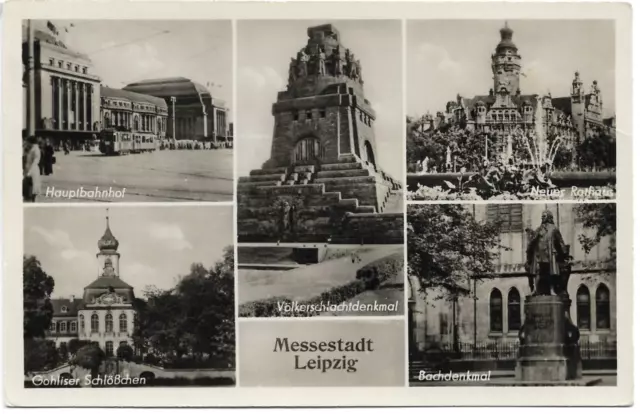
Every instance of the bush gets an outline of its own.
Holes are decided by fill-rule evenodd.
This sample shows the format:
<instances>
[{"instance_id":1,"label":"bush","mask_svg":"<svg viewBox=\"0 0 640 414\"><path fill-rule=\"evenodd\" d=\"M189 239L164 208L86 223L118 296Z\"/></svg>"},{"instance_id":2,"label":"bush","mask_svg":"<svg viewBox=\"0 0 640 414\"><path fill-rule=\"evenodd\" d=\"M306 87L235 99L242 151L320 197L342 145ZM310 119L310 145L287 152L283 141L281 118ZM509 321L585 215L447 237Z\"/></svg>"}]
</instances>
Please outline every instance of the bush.
<instances>
[{"instance_id":1,"label":"bush","mask_svg":"<svg viewBox=\"0 0 640 414\"><path fill-rule=\"evenodd\" d=\"M79 349L77 353L71 362L73 365L77 365L81 367L86 369L91 370L92 376L96 376L98 369L102 362L106 359L106 355L102 349L96 344L92 344L86 345Z\"/></svg>"},{"instance_id":2,"label":"bush","mask_svg":"<svg viewBox=\"0 0 640 414\"><path fill-rule=\"evenodd\" d=\"M122 344L117 348L116 352L116 356L120 359L124 360L125 361L131 361L133 357L134 353L133 349L130 345L126 344Z\"/></svg>"},{"instance_id":3,"label":"bush","mask_svg":"<svg viewBox=\"0 0 640 414\"><path fill-rule=\"evenodd\" d=\"M344 285L335 287L315 297L299 303L305 309L315 304L317 308L322 302L336 304L342 303L368 290L375 289L383 282L394 276L404 269L404 253L395 253L372 262L366 265L357 271L355 280ZM318 315L320 310L299 311L294 309L288 311L284 305L292 305L291 299L284 297L273 297L264 300L260 300L242 304L239 309L239 317L308 317Z\"/></svg>"}]
</instances>

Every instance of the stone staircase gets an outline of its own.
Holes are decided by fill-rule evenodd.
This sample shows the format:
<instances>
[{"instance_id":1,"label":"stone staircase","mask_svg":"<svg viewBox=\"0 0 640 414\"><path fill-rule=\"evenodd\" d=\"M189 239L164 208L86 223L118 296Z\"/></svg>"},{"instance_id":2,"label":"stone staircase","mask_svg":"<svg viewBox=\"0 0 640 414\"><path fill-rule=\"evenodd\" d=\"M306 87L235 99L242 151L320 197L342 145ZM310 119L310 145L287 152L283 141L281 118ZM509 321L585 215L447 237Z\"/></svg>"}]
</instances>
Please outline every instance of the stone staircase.
<instances>
[{"instance_id":1,"label":"stone staircase","mask_svg":"<svg viewBox=\"0 0 640 414\"><path fill-rule=\"evenodd\" d=\"M336 162L318 165L306 165L256 170L251 171L249 177L239 177L238 187L239 193L247 190L259 188L268 189L276 194L291 194L291 190L284 187L293 187L302 190L299 186L316 185L321 183L324 187L324 193L340 193L338 200L341 205L352 205L356 208L353 213L402 212L402 206L398 208L399 199L402 204L401 185L383 172L377 172L366 162L358 159L354 154L342 155ZM372 183L376 186L378 191L367 191L362 188L373 187ZM329 197L335 200L335 194ZM393 205L392 210L387 207ZM273 187L283 187L278 189Z\"/></svg>"},{"instance_id":2,"label":"stone staircase","mask_svg":"<svg viewBox=\"0 0 640 414\"><path fill-rule=\"evenodd\" d=\"M240 241L268 241L276 231L273 227L274 222L272 203L279 197L289 198L302 197L305 205L296 212L303 227L297 229L295 239L299 241L324 240L333 239L342 243L365 243L367 239L371 243L381 243L388 239L395 243L401 243L403 224L403 201L401 185L383 172L377 171L366 162L350 154L324 164L271 168L251 171L250 176L239 178L237 195L238 205L238 236ZM306 236L301 236L303 230Z\"/></svg>"}]
</instances>

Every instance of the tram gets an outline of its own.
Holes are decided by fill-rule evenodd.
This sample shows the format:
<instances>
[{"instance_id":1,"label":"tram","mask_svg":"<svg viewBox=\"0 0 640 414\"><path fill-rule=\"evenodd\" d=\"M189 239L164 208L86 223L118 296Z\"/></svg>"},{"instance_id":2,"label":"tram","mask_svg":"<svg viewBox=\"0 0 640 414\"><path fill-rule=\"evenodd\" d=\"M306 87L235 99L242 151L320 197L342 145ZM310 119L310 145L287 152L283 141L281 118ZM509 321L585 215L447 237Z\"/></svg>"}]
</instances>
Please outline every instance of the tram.
<instances>
[{"instance_id":1,"label":"tram","mask_svg":"<svg viewBox=\"0 0 640 414\"><path fill-rule=\"evenodd\" d=\"M121 131L110 128L103 130L100 134L100 142L99 146L100 152L106 155L123 155L131 153L154 152L157 148L157 140L155 135L147 133L136 133L128 131Z\"/></svg>"}]
</instances>

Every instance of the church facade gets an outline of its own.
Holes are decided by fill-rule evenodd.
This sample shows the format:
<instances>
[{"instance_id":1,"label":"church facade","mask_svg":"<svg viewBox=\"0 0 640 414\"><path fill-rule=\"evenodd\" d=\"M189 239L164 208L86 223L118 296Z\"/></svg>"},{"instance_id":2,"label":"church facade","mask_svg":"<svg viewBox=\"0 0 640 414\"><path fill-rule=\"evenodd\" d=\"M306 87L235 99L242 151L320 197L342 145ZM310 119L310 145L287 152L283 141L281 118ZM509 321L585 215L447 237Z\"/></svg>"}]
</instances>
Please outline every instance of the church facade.
<instances>
[{"instance_id":1,"label":"church facade","mask_svg":"<svg viewBox=\"0 0 640 414\"><path fill-rule=\"evenodd\" d=\"M84 292L81 299L73 297L65 299L52 299L54 314L47 337L55 342L57 347L74 339L84 341L90 341L98 344L108 355L112 355L118 347L123 344L133 345L133 336L135 312L133 307L134 293L133 287L129 285L121 279L119 266L120 256L118 251L119 242L112 234L107 217L106 231L98 243L99 250L96 255L97 269L97 278L84 288Z\"/></svg>"},{"instance_id":2,"label":"church facade","mask_svg":"<svg viewBox=\"0 0 640 414\"><path fill-rule=\"evenodd\" d=\"M566 80L570 95L554 97L550 94L526 94L520 87L521 77L527 75L522 73L522 57L513 39L513 30L506 25L500 31L500 41L491 57L491 67L493 75L493 85L488 94L469 97L458 96L446 104L445 111L439 112L434 116L429 114L422 119L423 129L438 128L446 125L464 128L474 132L490 134L497 136L498 154L506 151L514 133L520 132L525 134L534 133L541 139L551 136L562 138L573 150L584 140L601 133L615 135L615 117L604 118L602 95L597 80L593 80L587 91L579 72L575 72L573 80Z\"/></svg>"},{"instance_id":3,"label":"church facade","mask_svg":"<svg viewBox=\"0 0 640 414\"><path fill-rule=\"evenodd\" d=\"M423 351L434 346L451 346L455 342L468 350L474 345L501 344L506 347L517 345L519 329L524 321L524 300L531 292L525 268L528 230L538 228L542 213L546 209L553 213L555 222L573 257L573 264L567 292L572 300L570 311L571 319L579 328L582 342L599 343L616 343L616 271L611 262L611 247L615 245L615 238L609 235L587 253L582 248L579 237L583 234L592 234L593 230L585 230L574 210L575 204L492 204L486 205L467 205L468 209L479 222L499 220L501 224L500 244L507 248L502 250L495 264L495 275L472 277L466 289L467 293L456 298L443 297L443 292L432 289L423 292L417 279L410 277L411 293L409 304L410 348L414 351Z\"/></svg>"}]
</instances>

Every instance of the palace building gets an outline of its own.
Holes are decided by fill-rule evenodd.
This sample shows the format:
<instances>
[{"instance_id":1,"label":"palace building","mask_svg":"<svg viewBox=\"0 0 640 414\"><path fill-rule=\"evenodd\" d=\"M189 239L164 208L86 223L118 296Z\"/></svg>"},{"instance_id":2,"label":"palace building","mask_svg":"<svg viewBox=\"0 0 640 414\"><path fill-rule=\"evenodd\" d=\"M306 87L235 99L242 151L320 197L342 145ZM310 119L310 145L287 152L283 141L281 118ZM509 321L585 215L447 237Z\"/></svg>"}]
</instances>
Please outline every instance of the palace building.
<instances>
[{"instance_id":1,"label":"palace building","mask_svg":"<svg viewBox=\"0 0 640 414\"><path fill-rule=\"evenodd\" d=\"M410 276L411 294L409 301L410 350L419 352L434 347L447 347L456 342L463 349L471 348L474 344L480 347L490 344L517 345L519 329L524 321L524 303L526 296L531 293L525 267L528 238L527 230L536 228L540 225L542 212L547 209L553 213L554 221L570 250L573 260L572 272L569 281L568 292L572 301L569 315L580 331L581 341L597 344L616 342L616 274L611 249L615 244L615 236L607 236L587 254L582 248L579 237L583 234L592 234L593 230L585 230L575 213L573 204L500 204L496 205L472 205L466 206L478 221L499 221L501 225L500 243L509 249L502 250L495 264L495 274L490 276L471 277L469 286L464 286L468 294L452 298L432 289L422 291L418 280Z\"/></svg>"},{"instance_id":2,"label":"palace building","mask_svg":"<svg viewBox=\"0 0 640 414\"><path fill-rule=\"evenodd\" d=\"M168 106L170 113L168 120L167 133L170 137L173 132L172 120L175 116L175 139L192 139L211 141L228 141L228 111L223 100L214 98L206 87L192 80L182 77L145 80L127 85L123 90L144 94L163 99Z\"/></svg>"},{"instance_id":3,"label":"palace building","mask_svg":"<svg viewBox=\"0 0 640 414\"><path fill-rule=\"evenodd\" d=\"M574 79L567 86L571 93L567 96L554 97L549 94L525 94L520 88L520 78L527 75L522 73L522 57L513 39L513 30L506 24L500 31L500 41L491 57L491 66L493 74L493 85L488 94L465 97L458 95L456 99L448 102L444 112L438 112L435 117L429 114L423 118L424 125L423 129L436 128L446 125L455 126L482 133L494 134L498 137L499 153L506 149L513 134L518 130L524 133L534 132L539 135L538 140L552 135L566 139L572 149L591 136L604 132L615 135L615 117L605 118L603 114L603 104L601 91L596 80L591 83L589 92L585 92L585 87L579 72L575 72Z\"/></svg>"},{"instance_id":4,"label":"palace building","mask_svg":"<svg viewBox=\"0 0 640 414\"><path fill-rule=\"evenodd\" d=\"M108 217L107 216L106 230L98 242L97 265L97 278L84 288L84 292L81 299L73 297L66 299L51 299L54 311L50 329L47 333L47 337L55 342L57 347L74 339L78 340L95 342L110 356L122 344L133 345L132 337L134 328L135 311L133 307L134 293L133 287L121 279L119 263L120 257L118 250L119 243L110 230Z\"/></svg>"}]
</instances>

